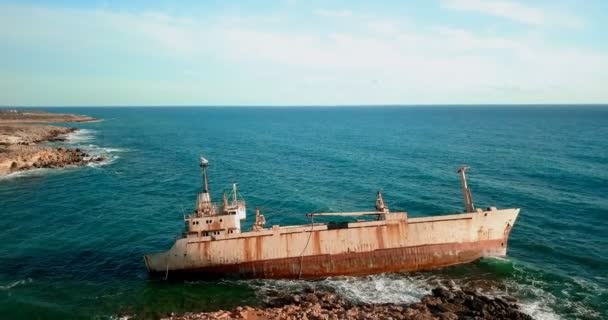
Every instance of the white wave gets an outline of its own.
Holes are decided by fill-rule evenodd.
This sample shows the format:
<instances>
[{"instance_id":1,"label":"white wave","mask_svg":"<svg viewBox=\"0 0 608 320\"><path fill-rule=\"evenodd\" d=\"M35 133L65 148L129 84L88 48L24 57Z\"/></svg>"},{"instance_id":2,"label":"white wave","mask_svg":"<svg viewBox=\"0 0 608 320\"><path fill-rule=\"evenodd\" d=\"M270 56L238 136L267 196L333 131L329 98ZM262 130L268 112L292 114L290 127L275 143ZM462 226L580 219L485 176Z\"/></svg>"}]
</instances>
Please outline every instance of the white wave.
<instances>
[{"instance_id":1,"label":"white wave","mask_svg":"<svg viewBox=\"0 0 608 320\"><path fill-rule=\"evenodd\" d=\"M105 158L104 160L97 162L91 162L87 164L90 167L99 167L108 165L113 163L121 157L114 153L120 153L129 151L126 149L106 147L100 147L96 145L90 144L86 147L82 147L83 150L89 154L92 158L99 157Z\"/></svg>"},{"instance_id":2,"label":"white wave","mask_svg":"<svg viewBox=\"0 0 608 320\"><path fill-rule=\"evenodd\" d=\"M537 301L526 303L519 303L521 311L538 320L557 320L561 319L548 305L546 301L537 300Z\"/></svg>"},{"instance_id":3,"label":"white wave","mask_svg":"<svg viewBox=\"0 0 608 320\"><path fill-rule=\"evenodd\" d=\"M109 165L113 163L118 159L120 158L119 156L111 155L105 155L104 160L96 162L91 162L87 163L87 165L88 167L97 168Z\"/></svg>"},{"instance_id":4,"label":"white wave","mask_svg":"<svg viewBox=\"0 0 608 320\"><path fill-rule=\"evenodd\" d=\"M344 298L352 302L375 304L384 303L407 304L419 302L423 296L431 293L431 289L441 284L459 289L467 286L468 279L452 279L428 273L421 274L383 274L364 277L334 277L316 281L292 280L262 280L247 283L263 297L269 292L277 291L288 292L298 292L305 288L325 289L330 288ZM557 303L558 299L548 292L535 286L518 284L513 281L507 281L506 287L491 285L481 291L488 296L499 297L506 295L520 297L519 305L522 311L536 319L545 320L554 320L562 318L551 308ZM587 309L585 312L577 314L589 314Z\"/></svg>"},{"instance_id":5,"label":"white wave","mask_svg":"<svg viewBox=\"0 0 608 320\"><path fill-rule=\"evenodd\" d=\"M86 164L87 167L96 168L100 168L114 163L121 157L115 153L122 153L130 151L124 148L102 147L92 144L81 145L73 144L67 144L71 148L78 148L90 155L88 159L100 157L104 159L100 161L90 162ZM23 171L18 171L3 175L0 176L0 181L5 180L10 180L24 177L39 176L48 174L52 172L61 172L67 169L71 169L79 167L78 165L66 165L65 167L59 168L36 168Z\"/></svg>"},{"instance_id":6,"label":"white wave","mask_svg":"<svg viewBox=\"0 0 608 320\"><path fill-rule=\"evenodd\" d=\"M418 302L425 295L430 293L430 288L428 284L428 278L417 276L411 276L382 274L359 278L354 277L334 278L329 278L322 281L323 284L334 288L338 294L351 301L367 303L385 303L406 304Z\"/></svg>"},{"instance_id":7,"label":"white wave","mask_svg":"<svg viewBox=\"0 0 608 320\"><path fill-rule=\"evenodd\" d=\"M91 141L94 139L94 135L96 131L89 129L79 129L76 131L65 135L65 143L72 144L79 144Z\"/></svg>"},{"instance_id":8,"label":"white wave","mask_svg":"<svg viewBox=\"0 0 608 320\"><path fill-rule=\"evenodd\" d=\"M1 286L0 285L0 290L9 290L17 286L28 284L32 282L33 281L31 278L27 278L29 279L19 280L14 282L7 285Z\"/></svg>"},{"instance_id":9,"label":"white wave","mask_svg":"<svg viewBox=\"0 0 608 320\"><path fill-rule=\"evenodd\" d=\"M268 291L278 291L295 292L300 291L305 288L325 289L330 288L336 291L337 294L350 301L358 303L387 303L404 304L418 302L425 295L430 293L429 278L421 276L410 276L390 274L382 274L363 277L332 277L317 281L283 280L262 280L248 283L257 290L264 297Z\"/></svg>"},{"instance_id":10,"label":"white wave","mask_svg":"<svg viewBox=\"0 0 608 320\"><path fill-rule=\"evenodd\" d=\"M37 176L50 173L52 170L56 170L58 169L38 168L34 168L36 169L31 169L23 171L18 171L10 173L3 175L0 176L0 181L5 180L10 180L24 177Z\"/></svg>"},{"instance_id":11,"label":"white wave","mask_svg":"<svg viewBox=\"0 0 608 320\"><path fill-rule=\"evenodd\" d=\"M102 149L106 152L111 153L115 153L126 152L130 151L128 149L118 148L110 148L106 147L108 148L100 148Z\"/></svg>"}]
</instances>

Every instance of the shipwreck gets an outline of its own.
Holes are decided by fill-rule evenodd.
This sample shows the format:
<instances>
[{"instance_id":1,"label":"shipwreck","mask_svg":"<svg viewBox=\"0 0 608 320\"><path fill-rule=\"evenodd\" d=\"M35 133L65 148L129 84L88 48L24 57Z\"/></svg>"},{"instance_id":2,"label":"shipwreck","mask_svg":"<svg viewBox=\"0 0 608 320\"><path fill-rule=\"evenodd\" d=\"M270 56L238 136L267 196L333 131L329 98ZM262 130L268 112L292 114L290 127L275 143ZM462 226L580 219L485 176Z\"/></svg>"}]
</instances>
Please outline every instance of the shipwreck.
<instances>
[{"instance_id":1,"label":"shipwreck","mask_svg":"<svg viewBox=\"0 0 608 320\"><path fill-rule=\"evenodd\" d=\"M407 212L391 212L383 199L381 192L377 193L375 209L365 212L309 213L310 224L293 226L265 225L265 218L257 208L251 230L243 231L240 222L246 219L246 203L239 196L235 183L229 196L224 193L222 202L216 203L211 201L207 172L210 163L201 156L200 163L203 181L202 191L198 194L195 211L184 218L186 230L168 251L144 255L145 265L150 273L167 277L198 277L211 278L227 276L236 276L250 278L311 278L344 275L365 275L379 273L424 270L471 262L483 257L501 257L506 255L509 234L520 212L519 208L498 209L494 207L483 209L475 208L465 174L468 167L460 167L459 171L464 201L464 213L409 218ZM313 220L322 216L355 217L356 221L339 223L318 223Z\"/></svg>"}]
</instances>

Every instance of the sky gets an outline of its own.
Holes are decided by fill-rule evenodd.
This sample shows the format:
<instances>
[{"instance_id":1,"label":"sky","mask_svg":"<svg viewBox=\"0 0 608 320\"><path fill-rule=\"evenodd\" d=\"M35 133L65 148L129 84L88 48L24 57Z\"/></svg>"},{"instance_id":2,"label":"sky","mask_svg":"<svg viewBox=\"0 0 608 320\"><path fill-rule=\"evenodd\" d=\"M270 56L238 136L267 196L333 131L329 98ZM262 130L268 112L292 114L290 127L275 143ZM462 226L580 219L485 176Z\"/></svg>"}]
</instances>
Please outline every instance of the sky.
<instances>
[{"instance_id":1,"label":"sky","mask_svg":"<svg viewBox=\"0 0 608 320\"><path fill-rule=\"evenodd\" d=\"M278 105L490 104L608 103L608 0L577 0L442 0L408 1L313 0L189 1L27 1L0 1L0 105L11 106Z\"/></svg>"}]
</instances>

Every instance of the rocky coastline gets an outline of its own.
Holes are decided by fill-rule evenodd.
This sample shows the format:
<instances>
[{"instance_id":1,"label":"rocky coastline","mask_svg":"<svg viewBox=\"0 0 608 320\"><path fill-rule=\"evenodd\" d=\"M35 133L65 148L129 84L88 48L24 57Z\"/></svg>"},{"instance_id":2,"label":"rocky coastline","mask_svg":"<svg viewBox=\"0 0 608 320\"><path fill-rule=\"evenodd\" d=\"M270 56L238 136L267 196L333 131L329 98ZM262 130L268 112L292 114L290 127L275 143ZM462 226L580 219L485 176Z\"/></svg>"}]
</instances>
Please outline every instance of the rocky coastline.
<instances>
[{"instance_id":1,"label":"rocky coastline","mask_svg":"<svg viewBox=\"0 0 608 320\"><path fill-rule=\"evenodd\" d=\"M413 319L426 320L437 319L444 320L467 319L504 319L529 320L534 319L520 310L514 298L510 297L490 297L477 291L471 290L454 288L436 287L431 294L422 297L421 302L405 305L388 303L384 304L358 304L352 303L340 297L334 292L323 290L306 289L298 294L277 294L269 298L262 307L252 307L246 306L227 311L221 310L213 312L191 313L180 315L172 314L164 320L204 320L227 319L334 319Z\"/></svg>"},{"instance_id":2,"label":"rocky coastline","mask_svg":"<svg viewBox=\"0 0 608 320\"><path fill-rule=\"evenodd\" d=\"M104 157L92 156L80 149L74 149L62 147L45 146L45 142L64 141L69 133L77 132L78 128L72 128L39 124L43 122L74 122L97 121L94 118L70 114L56 114L44 112L22 112L14 110L0 111L0 176L16 172L40 168L58 168L104 161Z\"/></svg>"}]
</instances>

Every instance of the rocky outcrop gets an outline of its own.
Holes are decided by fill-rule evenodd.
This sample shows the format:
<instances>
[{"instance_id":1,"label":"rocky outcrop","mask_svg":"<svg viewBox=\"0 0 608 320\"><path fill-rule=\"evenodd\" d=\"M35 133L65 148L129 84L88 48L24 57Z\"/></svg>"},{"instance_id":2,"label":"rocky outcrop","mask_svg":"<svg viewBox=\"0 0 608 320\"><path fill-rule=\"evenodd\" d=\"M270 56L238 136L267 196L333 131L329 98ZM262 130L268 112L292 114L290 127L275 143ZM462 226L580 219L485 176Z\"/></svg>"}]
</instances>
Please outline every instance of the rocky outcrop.
<instances>
[{"instance_id":1,"label":"rocky outcrop","mask_svg":"<svg viewBox=\"0 0 608 320\"><path fill-rule=\"evenodd\" d=\"M93 157L79 149L57 148L30 146L11 146L6 148L0 148L0 175L37 168L60 168L73 165L81 165L93 162L100 162L106 159L102 157Z\"/></svg>"},{"instance_id":2,"label":"rocky outcrop","mask_svg":"<svg viewBox=\"0 0 608 320\"><path fill-rule=\"evenodd\" d=\"M354 304L340 297L336 293L327 291L315 291L310 289L299 294L279 295L270 298L264 307L239 307L230 311L220 311L204 313L189 313L182 315L172 315L164 319L177 320L231 319L397 319L438 319L443 320L466 319L499 319L532 320L530 316L522 313L513 298L489 297L476 291L453 289L447 289L443 287L438 287L432 290L432 294L423 297L420 302L408 305L390 304Z\"/></svg>"},{"instance_id":3,"label":"rocky outcrop","mask_svg":"<svg viewBox=\"0 0 608 320\"><path fill-rule=\"evenodd\" d=\"M94 157L79 149L71 149L60 147L41 146L37 144L53 141L61 141L66 139L67 135L79 129L55 126L30 124L34 122L80 122L97 120L90 117L67 114L55 114L44 112L38 112L0 111L0 175L37 168L57 168L74 165L81 165L93 162L100 162L106 159L102 157Z\"/></svg>"},{"instance_id":4,"label":"rocky outcrop","mask_svg":"<svg viewBox=\"0 0 608 320\"><path fill-rule=\"evenodd\" d=\"M20 124L0 124L0 146L17 145L32 145L49 141L60 141L65 140L67 134L71 133L77 130L76 128L72 128L44 125Z\"/></svg>"}]
</instances>

